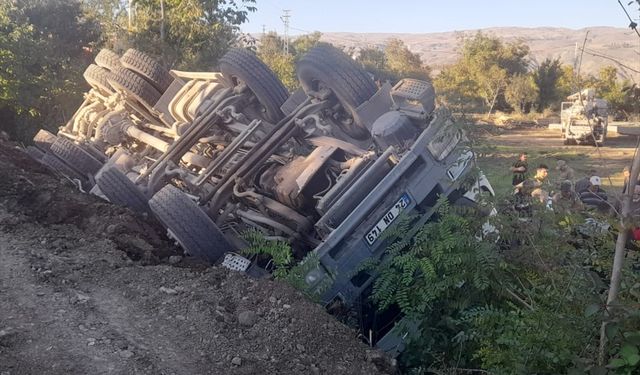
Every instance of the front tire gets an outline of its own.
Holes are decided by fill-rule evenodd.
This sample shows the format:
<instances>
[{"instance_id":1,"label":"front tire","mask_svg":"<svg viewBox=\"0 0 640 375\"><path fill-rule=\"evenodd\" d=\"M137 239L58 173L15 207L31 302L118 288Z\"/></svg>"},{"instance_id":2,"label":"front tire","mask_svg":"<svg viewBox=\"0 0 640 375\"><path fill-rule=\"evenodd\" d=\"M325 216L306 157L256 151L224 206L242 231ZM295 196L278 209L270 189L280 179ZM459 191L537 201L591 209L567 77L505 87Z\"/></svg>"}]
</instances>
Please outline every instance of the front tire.
<instances>
[{"instance_id":1,"label":"front tire","mask_svg":"<svg viewBox=\"0 0 640 375\"><path fill-rule=\"evenodd\" d=\"M359 118L356 111L357 107L367 101L377 92L377 88L371 76L349 57L337 48L329 45L319 45L312 49L300 59L297 65L297 73L301 84L305 92L316 92L323 88L329 88L344 109L351 117L352 121L339 122L341 129L354 139L367 139L370 135L369 131Z\"/></svg>"}]
</instances>

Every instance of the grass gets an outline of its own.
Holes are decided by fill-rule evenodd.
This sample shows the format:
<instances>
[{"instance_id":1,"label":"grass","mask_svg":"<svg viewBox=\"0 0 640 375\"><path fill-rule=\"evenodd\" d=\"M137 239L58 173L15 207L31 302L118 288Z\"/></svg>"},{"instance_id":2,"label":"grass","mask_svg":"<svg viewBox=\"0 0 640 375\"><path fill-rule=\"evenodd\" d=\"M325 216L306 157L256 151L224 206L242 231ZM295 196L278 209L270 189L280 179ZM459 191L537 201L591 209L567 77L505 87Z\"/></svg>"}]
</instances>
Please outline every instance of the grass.
<instances>
[{"instance_id":1,"label":"grass","mask_svg":"<svg viewBox=\"0 0 640 375\"><path fill-rule=\"evenodd\" d=\"M564 160L575 172L576 180L587 176L600 175L603 179L603 187L611 193L616 193L621 190L623 183L622 169L627 162L626 160L612 159L605 156L601 158L597 155L595 149L589 146L553 149L535 145L524 148L528 155L530 177L535 173L535 167L540 164L546 164L549 168L549 179L553 182L559 179L558 172L555 168L558 160ZM511 181L512 177L510 167L514 164L524 147L498 145L490 139L481 145L474 148L478 156L478 162L480 167L491 182L498 196L503 196L512 193Z\"/></svg>"}]
</instances>

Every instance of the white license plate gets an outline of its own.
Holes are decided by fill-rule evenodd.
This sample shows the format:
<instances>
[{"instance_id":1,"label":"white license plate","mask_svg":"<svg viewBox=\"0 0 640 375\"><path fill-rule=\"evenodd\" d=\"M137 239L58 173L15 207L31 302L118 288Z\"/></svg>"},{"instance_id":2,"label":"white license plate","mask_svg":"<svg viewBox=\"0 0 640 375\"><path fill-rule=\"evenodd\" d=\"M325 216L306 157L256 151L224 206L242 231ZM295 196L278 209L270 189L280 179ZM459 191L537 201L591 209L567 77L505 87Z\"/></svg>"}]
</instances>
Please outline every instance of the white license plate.
<instances>
[{"instance_id":1,"label":"white license plate","mask_svg":"<svg viewBox=\"0 0 640 375\"><path fill-rule=\"evenodd\" d=\"M457 180L464 171L469 162L473 158L473 154L470 150L460 156L456 163L447 170L447 174L452 181Z\"/></svg>"},{"instance_id":2,"label":"white license plate","mask_svg":"<svg viewBox=\"0 0 640 375\"><path fill-rule=\"evenodd\" d=\"M369 232L364 236L365 240L369 245L373 245L380 236L399 216L402 211L408 206L411 201L409 195L405 193L394 205L392 208L387 211L387 212Z\"/></svg>"}]
</instances>

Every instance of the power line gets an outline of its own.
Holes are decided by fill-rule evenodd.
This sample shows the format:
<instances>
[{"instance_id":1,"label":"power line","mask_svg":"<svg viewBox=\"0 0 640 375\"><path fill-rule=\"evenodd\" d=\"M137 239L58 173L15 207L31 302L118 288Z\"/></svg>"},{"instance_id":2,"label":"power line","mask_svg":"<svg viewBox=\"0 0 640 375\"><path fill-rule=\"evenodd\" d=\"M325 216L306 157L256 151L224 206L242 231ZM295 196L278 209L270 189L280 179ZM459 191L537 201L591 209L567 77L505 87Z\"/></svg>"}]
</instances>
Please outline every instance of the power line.
<instances>
[{"instance_id":1,"label":"power line","mask_svg":"<svg viewBox=\"0 0 640 375\"><path fill-rule=\"evenodd\" d=\"M635 31L639 38L640 36L640 32L637 28L638 24L635 22L633 20L620 0L618 0L618 4L619 3L630 22L629 27L630 28Z\"/></svg>"},{"instance_id":2,"label":"power line","mask_svg":"<svg viewBox=\"0 0 640 375\"><path fill-rule=\"evenodd\" d=\"M290 14L291 10L284 9L283 11L283 15L280 17L284 25L284 51L287 55L289 52L289 31L290 19L291 15Z\"/></svg>"}]
</instances>

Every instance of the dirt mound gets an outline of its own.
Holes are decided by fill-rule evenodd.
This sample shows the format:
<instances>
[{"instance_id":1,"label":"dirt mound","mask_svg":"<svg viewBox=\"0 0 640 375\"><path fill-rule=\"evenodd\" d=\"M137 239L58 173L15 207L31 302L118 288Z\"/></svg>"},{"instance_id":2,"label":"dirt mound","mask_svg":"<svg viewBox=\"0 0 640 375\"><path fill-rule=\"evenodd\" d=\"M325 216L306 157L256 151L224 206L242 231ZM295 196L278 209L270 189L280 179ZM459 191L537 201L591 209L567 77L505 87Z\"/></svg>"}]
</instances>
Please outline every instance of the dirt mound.
<instances>
[{"instance_id":1,"label":"dirt mound","mask_svg":"<svg viewBox=\"0 0 640 375\"><path fill-rule=\"evenodd\" d=\"M369 374L389 372L388 361L358 341L354 331L337 322L320 307L304 300L301 294L286 285L271 280L252 280L241 274L179 261L176 267L168 263L168 256L175 263L180 252L167 241L161 228L153 221L74 190L70 183L63 184L21 151L0 145L0 374L64 374L109 373L178 374L334 373Z\"/></svg>"}]
</instances>

